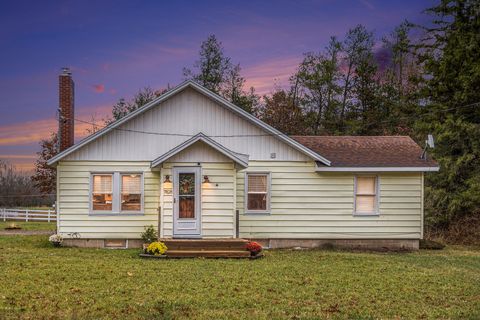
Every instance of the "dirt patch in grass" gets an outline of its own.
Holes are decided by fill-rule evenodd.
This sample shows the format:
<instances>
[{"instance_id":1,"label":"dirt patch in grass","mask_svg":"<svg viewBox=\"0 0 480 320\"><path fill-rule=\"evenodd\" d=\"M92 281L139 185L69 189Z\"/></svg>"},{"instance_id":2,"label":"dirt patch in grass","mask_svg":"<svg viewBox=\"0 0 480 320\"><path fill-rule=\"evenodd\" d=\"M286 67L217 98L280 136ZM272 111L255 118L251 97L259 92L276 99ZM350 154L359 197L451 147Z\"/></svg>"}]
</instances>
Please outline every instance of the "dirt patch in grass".
<instances>
[{"instance_id":1,"label":"dirt patch in grass","mask_svg":"<svg viewBox=\"0 0 480 320\"><path fill-rule=\"evenodd\" d=\"M0 231L6 231L5 228L12 224L12 223L20 227L22 231L40 231L38 230L46 231L50 231L54 233L56 229L56 222L29 222L19 221L10 220L6 221L0 221Z\"/></svg>"}]
</instances>

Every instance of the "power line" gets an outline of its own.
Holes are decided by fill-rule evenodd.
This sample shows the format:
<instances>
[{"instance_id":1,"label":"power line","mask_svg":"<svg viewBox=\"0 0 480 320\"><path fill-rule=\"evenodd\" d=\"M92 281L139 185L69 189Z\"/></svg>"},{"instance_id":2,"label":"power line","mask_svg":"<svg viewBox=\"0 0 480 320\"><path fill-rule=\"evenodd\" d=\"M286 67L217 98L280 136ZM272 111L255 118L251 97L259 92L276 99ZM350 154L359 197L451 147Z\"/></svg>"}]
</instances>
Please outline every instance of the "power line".
<instances>
[{"instance_id":1,"label":"power line","mask_svg":"<svg viewBox=\"0 0 480 320\"><path fill-rule=\"evenodd\" d=\"M480 102L476 102L467 105L459 106L441 110L435 110L417 115L399 117L396 119L416 119L430 115L438 113L442 113L459 109L464 108L468 108L480 105ZM172 136L193 137L194 135L189 134L165 132L155 132L139 130L112 127L113 130L136 133L165 136ZM234 138L251 137L274 136L284 136L288 137L288 135L283 133L269 133L267 134L243 134L221 135L209 135L209 137L214 138ZM89 124L95 127L99 127L100 129L104 129L109 127L109 125L100 125L94 122L86 121L78 118L74 118L74 120L82 123ZM389 120L380 120L382 121L377 121L366 123L367 126L380 123L385 123L392 122ZM352 127L351 125L345 127Z\"/></svg>"}]
</instances>

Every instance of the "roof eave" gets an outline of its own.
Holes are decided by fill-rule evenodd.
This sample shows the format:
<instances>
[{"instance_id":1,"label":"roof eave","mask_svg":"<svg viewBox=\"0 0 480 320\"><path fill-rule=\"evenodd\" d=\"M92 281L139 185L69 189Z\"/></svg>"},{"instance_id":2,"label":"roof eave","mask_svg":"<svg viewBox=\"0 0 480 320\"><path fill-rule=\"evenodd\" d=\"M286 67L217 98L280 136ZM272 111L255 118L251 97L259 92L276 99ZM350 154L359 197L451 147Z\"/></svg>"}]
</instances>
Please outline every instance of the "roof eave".
<instances>
[{"instance_id":1,"label":"roof eave","mask_svg":"<svg viewBox=\"0 0 480 320\"><path fill-rule=\"evenodd\" d=\"M431 167L372 167L329 167L317 166L315 171L318 172L438 172L440 168L439 166Z\"/></svg>"}]
</instances>

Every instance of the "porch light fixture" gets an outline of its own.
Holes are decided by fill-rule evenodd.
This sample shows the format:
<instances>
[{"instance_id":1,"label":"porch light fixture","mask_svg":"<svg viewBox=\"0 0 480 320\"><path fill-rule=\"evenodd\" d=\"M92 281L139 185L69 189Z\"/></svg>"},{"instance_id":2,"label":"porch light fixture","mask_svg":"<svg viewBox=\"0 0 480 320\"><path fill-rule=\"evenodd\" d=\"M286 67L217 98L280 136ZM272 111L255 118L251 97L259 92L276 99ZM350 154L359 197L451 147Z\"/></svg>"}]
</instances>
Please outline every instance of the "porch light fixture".
<instances>
[{"instance_id":1,"label":"porch light fixture","mask_svg":"<svg viewBox=\"0 0 480 320\"><path fill-rule=\"evenodd\" d=\"M204 179L203 183L210 183L209 178L207 175L204 175Z\"/></svg>"},{"instance_id":2,"label":"porch light fixture","mask_svg":"<svg viewBox=\"0 0 480 320\"><path fill-rule=\"evenodd\" d=\"M171 183L170 178L170 176L169 175L165 175L164 183Z\"/></svg>"}]
</instances>

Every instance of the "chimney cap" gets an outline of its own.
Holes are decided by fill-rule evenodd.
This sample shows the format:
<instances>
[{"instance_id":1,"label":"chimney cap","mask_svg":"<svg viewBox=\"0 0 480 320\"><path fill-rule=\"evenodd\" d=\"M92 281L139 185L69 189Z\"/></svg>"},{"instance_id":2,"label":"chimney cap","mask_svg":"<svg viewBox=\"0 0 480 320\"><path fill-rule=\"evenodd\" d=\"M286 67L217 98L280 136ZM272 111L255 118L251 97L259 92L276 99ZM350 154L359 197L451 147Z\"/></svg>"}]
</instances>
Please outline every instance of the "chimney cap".
<instances>
[{"instance_id":1,"label":"chimney cap","mask_svg":"<svg viewBox=\"0 0 480 320\"><path fill-rule=\"evenodd\" d=\"M71 75L72 73L70 69L71 68L65 67L63 67L61 68L62 72L61 74L64 75Z\"/></svg>"}]
</instances>

